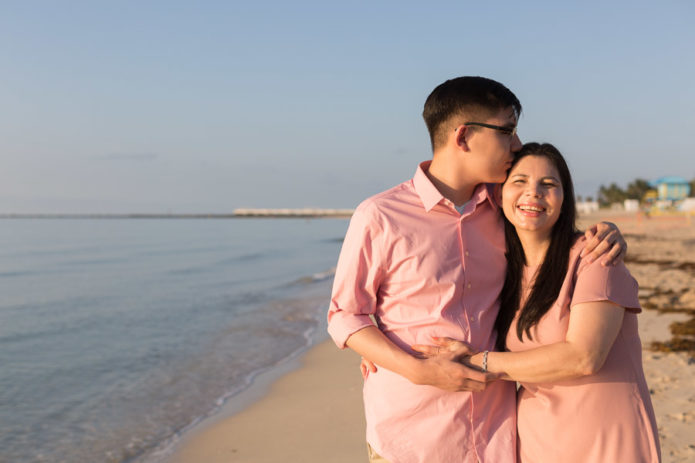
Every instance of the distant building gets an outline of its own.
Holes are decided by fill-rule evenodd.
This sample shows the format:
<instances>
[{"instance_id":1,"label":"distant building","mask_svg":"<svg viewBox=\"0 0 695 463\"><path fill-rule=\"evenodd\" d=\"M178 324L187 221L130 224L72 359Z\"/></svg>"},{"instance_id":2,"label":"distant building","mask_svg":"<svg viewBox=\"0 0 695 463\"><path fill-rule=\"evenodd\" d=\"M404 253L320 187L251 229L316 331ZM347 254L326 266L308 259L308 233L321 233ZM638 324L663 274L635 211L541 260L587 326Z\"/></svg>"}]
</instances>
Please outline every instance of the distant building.
<instances>
[{"instance_id":1,"label":"distant building","mask_svg":"<svg viewBox=\"0 0 695 463\"><path fill-rule=\"evenodd\" d=\"M690 183L685 178L674 176L668 176L666 177L662 177L653 181L649 182L649 185L657 190L658 196L658 200L673 201L681 200L689 196L690 192Z\"/></svg>"},{"instance_id":2,"label":"distant building","mask_svg":"<svg viewBox=\"0 0 695 463\"><path fill-rule=\"evenodd\" d=\"M578 201L576 204L577 213L582 214L589 214L595 212L599 210L599 203L596 201Z\"/></svg>"},{"instance_id":3,"label":"distant building","mask_svg":"<svg viewBox=\"0 0 695 463\"><path fill-rule=\"evenodd\" d=\"M639 200L635 199L626 199L623 204L624 208L625 211L630 212L637 212L639 209Z\"/></svg>"},{"instance_id":4,"label":"distant building","mask_svg":"<svg viewBox=\"0 0 695 463\"><path fill-rule=\"evenodd\" d=\"M679 205L678 209L682 211L695 211L695 198L685 198Z\"/></svg>"}]
</instances>

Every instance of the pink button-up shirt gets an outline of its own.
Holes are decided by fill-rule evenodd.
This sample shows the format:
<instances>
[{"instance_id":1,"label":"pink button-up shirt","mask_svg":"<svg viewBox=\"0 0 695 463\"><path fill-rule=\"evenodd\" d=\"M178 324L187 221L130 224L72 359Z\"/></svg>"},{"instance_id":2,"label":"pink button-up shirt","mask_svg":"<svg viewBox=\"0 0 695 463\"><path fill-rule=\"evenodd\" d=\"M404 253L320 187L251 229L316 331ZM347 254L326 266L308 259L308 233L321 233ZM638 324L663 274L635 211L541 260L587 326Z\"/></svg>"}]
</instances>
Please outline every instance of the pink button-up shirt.
<instances>
[{"instance_id":1,"label":"pink button-up shirt","mask_svg":"<svg viewBox=\"0 0 695 463\"><path fill-rule=\"evenodd\" d=\"M374 316L381 331L406 352L414 344L432 344L432 336L446 336L465 341L480 350L493 350L495 340L493 326L498 310L498 296L503 284L506 267L503 225L491 185L479 185L461 215L424 174L430 163L426 161L419 166L413 179L366 200L356 209L347 232L337 267L328 319L328 332L341 349L351 334L373 324L370 315ZM416 385L401 376L382 368L365 379L364 396L368 443L383 457L393 463L513 462L516 456L515 387L512 382L498 381L489 384L484 392L447 392L431 386Z\"/></svg>"}]
</instances>

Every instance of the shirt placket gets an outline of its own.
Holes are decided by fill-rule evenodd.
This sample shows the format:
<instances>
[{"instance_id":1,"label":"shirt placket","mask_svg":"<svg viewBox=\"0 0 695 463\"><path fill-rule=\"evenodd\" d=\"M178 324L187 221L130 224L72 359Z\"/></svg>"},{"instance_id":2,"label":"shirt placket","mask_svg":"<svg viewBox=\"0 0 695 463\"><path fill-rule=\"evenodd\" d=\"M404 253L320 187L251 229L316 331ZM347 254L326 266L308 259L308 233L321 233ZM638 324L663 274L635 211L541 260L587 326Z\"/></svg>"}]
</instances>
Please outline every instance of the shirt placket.
<instances>
[{"instance_id":1,"label":"shirt placket","mask_svg":"<svg viewBox=\"0 0 695 463\"><path fill-rule=\"evenodd\" d=\"M458 230L459 248L460 260L462 271L462 282L463 286L462 291L461 309L463 317L460 317L465 321L467 326L463 327L469 335L469 341L473 340L473 330L472 325L476 320L476 315L469 310L470 306L468 302L470 298L469 294L473 286L473 279L471 275L467 270L466 261L470 254L468 241L466 238L464 223L470 213L460 215L458 222Z\"/></svg>"},{"instance_id":2,"label":"shirt placket","mask_svg":"<svg viewBox=\"0 0 695 463\"><path fill-rule=\"evenodd\" d=\"M466 261L470 254L470 244L466 238L464 223L470 216L473 211L468 211L460 216L458 222L458 232L460 256L460 260L462 268L462 280L463 284L462 293L462 315L461 319L466 321L467 325L466 329L471 343L473 342L473 328L472 324L475 324L477 319L476 314L470 310L474 308L468 302L470 299L470 293L473 287L474 283L471 273L467 271ZM474 421L475 411L474 398L472 394L468 402L470 423L469 427L471 434L472 449L475 453L474 460L478 463L482 463L481 453L478 449L478 444L479 440L476 431L476 425Z\"/></svg>"},{"instance_id":3,"label":"shirt placket","mask_svg":"<svg viewBox=\"0 0 695 463\"><path fill-rule=\"evenodd\" d=\"M449 213L456 222L456 239L458 243L459 255L461 270L461 280L463 285L462 292L463 296L457 310L460 315L455 318L462 332L468 336L468 338L462 340L468 342L471 336L470 325L464 302L466 295L466 283L465 261L464 257L466 254L463 250L463 220L467 214L461 214L457 211L453 202L445 198L442 203L447 207Z\"/></svg>"}]
</instances>

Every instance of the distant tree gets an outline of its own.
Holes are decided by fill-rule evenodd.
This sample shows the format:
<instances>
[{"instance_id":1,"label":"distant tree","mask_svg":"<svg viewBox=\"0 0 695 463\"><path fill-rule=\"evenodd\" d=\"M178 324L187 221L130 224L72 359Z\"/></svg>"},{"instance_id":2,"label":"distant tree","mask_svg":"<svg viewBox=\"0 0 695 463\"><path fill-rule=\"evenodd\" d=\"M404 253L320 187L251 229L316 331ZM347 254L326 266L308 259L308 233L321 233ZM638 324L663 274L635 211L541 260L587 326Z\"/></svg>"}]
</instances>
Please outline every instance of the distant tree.
<instances>
[{"instance_id":1,"label":"distant tree","mask_svg":"<svg viewBox=\"0 0 695 463\"><path fill-rule=\"evenodd\" d=\"M577 195L576 201L580 203L583 201L583 197L581 195Z\"/></svg>"},{"instance_id":2,"label":"distant tree","mask_svg":"<svg viewBox=\"0 0 695 463\"><path fill-rule=\"evenodd\" d=\"M647 181L639 178L628 184L626 192L625 192L628 199L636 199L641 201L647 191L651 189Z\"/></svg>"},{"instance_id":3,"label":"distant tree","mask_svg":"<svg viewBox=\"0 0 695 463\"><path fill-rule=\"evenodd\" d=\"M627 197L626 192L621 189L616 183L612 183L610 186L606 187L602 185L600 186L598 199L600 207L605 207L611 204L616 203L622 203Z\"/></svg>"},{"instance_id":4,"label":"distant tree","mask_svg":"<svg viewBox=\"0 0 695 463\"><path fill-rule=\"evenodd\" d=\"M691 197L695 197L695 179L692 179L690 182L690 192L689 196Z\"/></svg>"},{"instance_id":5,"label":"distant tree","mask_svg":"<svg viewBox=\"0 0 695 463\"><path fill-rule=\"evenodd\" d=\"M593 202L593 200L594 200L592 196L588 196L586 199L587 202Z\"/></svg>"}]
</instances>

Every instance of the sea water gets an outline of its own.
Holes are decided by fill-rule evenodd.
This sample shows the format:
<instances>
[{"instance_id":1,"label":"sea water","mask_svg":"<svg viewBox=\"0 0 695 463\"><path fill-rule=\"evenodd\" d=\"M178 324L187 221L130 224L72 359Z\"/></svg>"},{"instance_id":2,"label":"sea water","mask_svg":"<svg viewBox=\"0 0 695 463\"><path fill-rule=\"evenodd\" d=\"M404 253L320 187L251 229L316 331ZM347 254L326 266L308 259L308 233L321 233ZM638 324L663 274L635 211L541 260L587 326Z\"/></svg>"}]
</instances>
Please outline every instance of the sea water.
<instances>
[{"instance_id":1,"label":"sea water","mask_svg":"<svg viewBox=\"0 0 695 463\"><path fill-rule=\"evenodd\" d=\"M340 219L7 219L0 221L0 462L124 462L153 460L186 429L217 410L228 399L250 385L254 376L302 350L323 336L322 324L329 298L331 280L347 221Z\"/></svg>"}]
</instances>

